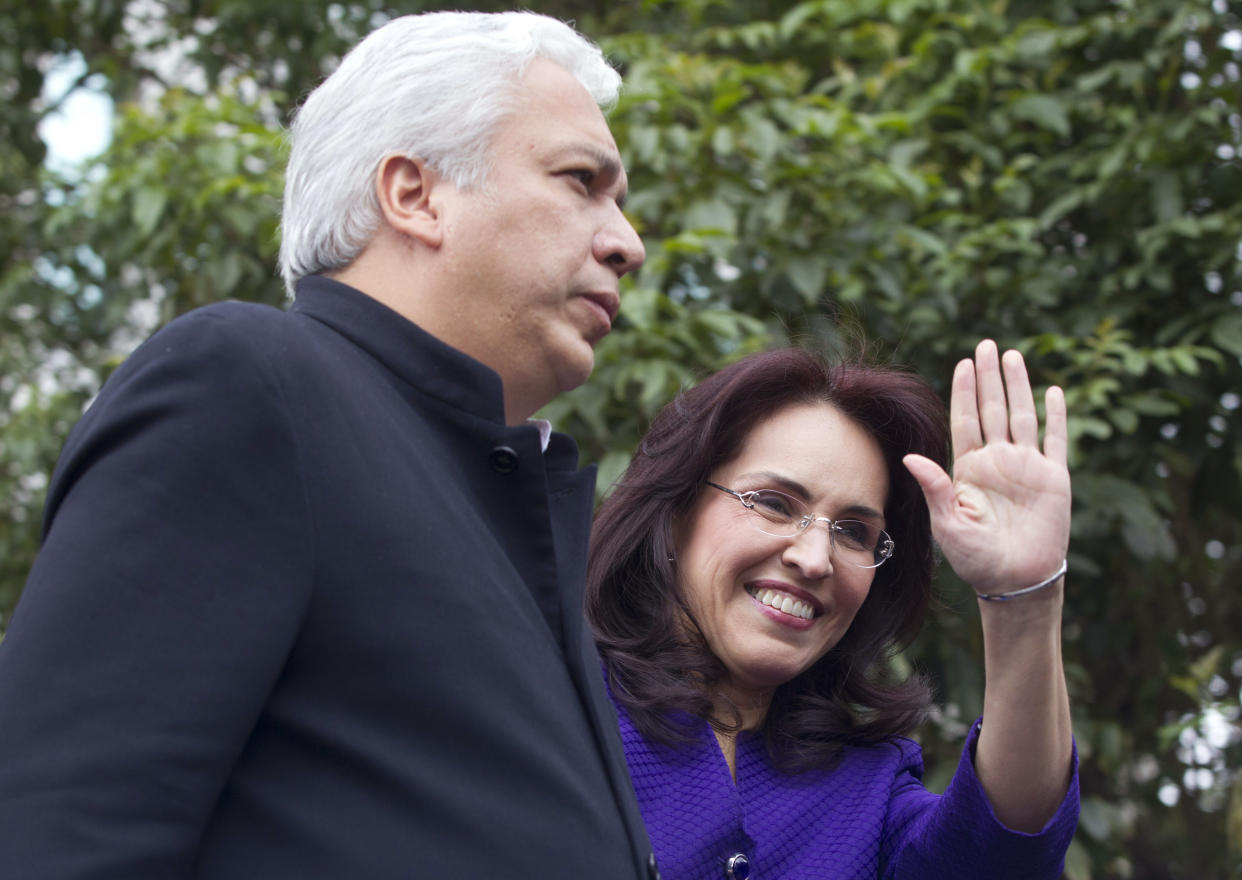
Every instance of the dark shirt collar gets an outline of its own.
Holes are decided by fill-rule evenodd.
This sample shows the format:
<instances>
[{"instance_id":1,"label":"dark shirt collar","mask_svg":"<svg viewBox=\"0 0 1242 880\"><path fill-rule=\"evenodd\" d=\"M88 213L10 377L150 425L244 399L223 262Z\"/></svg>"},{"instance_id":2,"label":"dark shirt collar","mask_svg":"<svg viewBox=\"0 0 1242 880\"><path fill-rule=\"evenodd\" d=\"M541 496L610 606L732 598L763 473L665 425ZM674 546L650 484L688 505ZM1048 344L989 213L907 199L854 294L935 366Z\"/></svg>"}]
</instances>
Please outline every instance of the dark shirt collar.
<instances>
[{"instance_id":1,"label":"dark shirt collar","mask_svg":"<svg viewBox=\"0 0 1242 880\"><path fill-rule=\"evenodd\" d=\"M410 384L460 409L501 425L505 424L502 380L494 370L440 340L372 297L346 284L313 274L298 281L292 311L304 314L334 329L381 362L394 374Z\"/></svg>"}]
</instances>

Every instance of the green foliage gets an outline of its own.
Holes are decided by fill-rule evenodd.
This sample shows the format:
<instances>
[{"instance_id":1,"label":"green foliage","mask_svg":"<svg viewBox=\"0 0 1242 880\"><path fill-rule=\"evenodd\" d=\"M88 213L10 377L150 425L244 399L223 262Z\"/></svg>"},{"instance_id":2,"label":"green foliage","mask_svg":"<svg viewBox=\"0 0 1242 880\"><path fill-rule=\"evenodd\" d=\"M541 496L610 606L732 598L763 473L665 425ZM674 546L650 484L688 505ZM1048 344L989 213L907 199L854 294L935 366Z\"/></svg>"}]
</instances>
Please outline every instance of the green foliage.
<instances>
[{"instance_id":1,"label":"green foliage","mask_svg":"<svg viewBox=\"0 0 1242 880\"><path fill-rule=\"evenodd\" d=\"M284 159L281 133L272 123L274 111L245 101L228 91L217 91L204 98L173 89L162 96L154 110L125 106L116 121L113 144L99 160L100 177L55 216L50 237L76 239L79 230L109 229L107 238L91 238L92 249L106 267L122 267L92 280L102 288L101 307L114 310L131 308L135 302L149 301L158 308L160 323L191 308L230 297L280 301L273 269L278 242L276 230ZM121 326L125 318L115 313L103 318L108 326Z\"/></svg>"},{"instance_id":2,"label":"green foliage","mask_svg":"<svg viewBox=\"0 0 1242 880\"><path fill-rule=\"evenodd\" d=\"M830 350L905 362L945 388L953 364L985 334L1027 353L1036 383L1065 386L1071 412L1075 513L1065 643L1084 787L1082 824L1066 865L1070 879L1242 876L1242 743L1213 731L1239 719L1242 654L1242 452L1238 414L1242 399L1242 8L1233 0L994 0L817 0L765 3L706 0L625 0L609 3L539 2L537 9L578 21L626 72L627 89L611 120L631 173L630 213L648 247L648 264L626 287L619 326L599 347L593 380L545 410L601 467L601 491L616 478L653 413L680 388L746 352L790 340ZM282 120L348 46L384 16L430 8L431 4L234 2L94 3L56 1L0 12L0 131L0 437L0 609L10 609L35 549L42 490L65 431L110 369L149 329L188 308L225 297L281 302L274 270ZM924 736L932 785L946 781L982 692L979 632L961 587L944 571L943 607L902 662L926 669L941 686L941 706ZM76 49L120 106L112 148L82 177L62 181L40 169L44 148L34 135L45 59ZM170 48L182 53L183 71L170 75L157 60Z\"/></svg>"}]
</instances>

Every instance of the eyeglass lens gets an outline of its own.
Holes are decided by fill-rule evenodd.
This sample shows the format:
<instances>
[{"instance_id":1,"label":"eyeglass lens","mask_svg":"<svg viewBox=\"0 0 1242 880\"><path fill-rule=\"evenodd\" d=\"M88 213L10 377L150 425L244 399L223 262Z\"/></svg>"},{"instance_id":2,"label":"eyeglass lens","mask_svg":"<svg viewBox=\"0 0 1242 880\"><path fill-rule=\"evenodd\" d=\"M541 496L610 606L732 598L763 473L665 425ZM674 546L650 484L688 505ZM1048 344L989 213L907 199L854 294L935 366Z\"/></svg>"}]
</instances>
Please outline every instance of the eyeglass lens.
<instances>
[{"instance_id":1,"label":"eyeglass lens","mask_svg":"<svg viewBox=\"0 0 1242 880\"><path fill-rule=\"evenodd\" d=\"M775 490L757 490L739 493L711 483L710 485L734 495L751 511L758 514L763 520L756 523L759 530L777 537L795 537L817 521L824 521L829 528L834 549L853 564L869 567L878 566L892 554L892 540L885 531L872 524L855 520L829 520L825 517L818 517L799 499Z\"/></svg>"}]
</instances>

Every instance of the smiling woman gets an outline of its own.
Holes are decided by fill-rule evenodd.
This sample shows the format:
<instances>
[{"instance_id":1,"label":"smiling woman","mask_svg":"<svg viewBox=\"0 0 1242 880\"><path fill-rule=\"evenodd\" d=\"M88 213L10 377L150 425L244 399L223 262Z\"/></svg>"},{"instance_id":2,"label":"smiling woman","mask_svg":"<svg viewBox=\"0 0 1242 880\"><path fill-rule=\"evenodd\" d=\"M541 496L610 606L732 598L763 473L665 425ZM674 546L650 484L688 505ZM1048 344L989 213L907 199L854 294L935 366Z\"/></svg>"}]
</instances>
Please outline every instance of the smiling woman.
<instances>
[{"instance_id":1,"label":"smiling woman","mask_svg":"<svg viewBox=\"0 0 1242 880\"><path fill-rule=\"evenodd\" d=\"M744 727L757 727L776 687L800 676L840 641L869 593L875 573L873 552L865 552L866 567L849 561L857 555L842 546L833 517L857 516L862 509L877 520L870 528L880 534L889 481L882 448L864 429L829 402L785 405L752 428L738 453L712 471L713 478L746 490L750 498L768 496L768 517L756 512L757 502L739 504L719 492L701 492L693 506L674 523L675 556L689 612L710 652L726 669L715 693L740 709ZM795 504L828 512L829 528L819 529L809 513L798 522L785 513L786 529L780 529L781 515ZM724 737L725 755L732 767L732 738ZM775 492L777 484L797 495Z\"/></svg>"},{"instance_id":2,"label":"smiling woman","mask_svg":"<svg viewBox=\"0 0 1242 880\"><path fill-rule=\"evenodd\" d=\"M783 350L746 358L680 396L657 417L627 472L598 512L589 567L587 600L639 801L665 878L826 877L1057 877L1077 819L1077 785L1059 652L1060 576L1008 608L1009 587L1044 580L1064 557L1068 531L1068 478L1064 462L1064 412L1059 390L1051 394L1045 451L1035 446L1035 410L1021 357L1009 352L1003 366L994 345L986 341L955 375L952 421L956 484L945 474L947 435L943 406L925 382L903 371L857 365L832 366L804 350ZM927 608L933 567L933 528L947 559L979 592L988 656L987 734L974 726L955 780L943 797L923 789L920 749L908 738L930 703L923 680L893 678L889 657L917 634Z\"/></svg>"}]
</instances>

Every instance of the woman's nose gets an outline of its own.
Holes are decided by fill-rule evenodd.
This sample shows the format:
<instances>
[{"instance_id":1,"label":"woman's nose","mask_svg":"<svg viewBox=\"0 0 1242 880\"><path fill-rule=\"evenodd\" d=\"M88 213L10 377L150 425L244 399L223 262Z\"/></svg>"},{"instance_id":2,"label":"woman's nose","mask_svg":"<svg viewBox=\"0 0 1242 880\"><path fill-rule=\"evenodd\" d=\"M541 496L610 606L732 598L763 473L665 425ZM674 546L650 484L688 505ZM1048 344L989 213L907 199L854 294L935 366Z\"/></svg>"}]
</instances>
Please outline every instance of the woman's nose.
<instances>
[{"instance_id":1,"label":"woman's nose","mask_svg":"<svg viewBox=\"0 0 1242 880\"><path fill-rule=\"evenodd\" d=\"M831 521L825 517L818 517L813 520L795 537L791 539L782 556L784 563L797 567L808 579L820 579L829 575L833 569L832 559L833 543Z\"/></svg>"}]
</instances>

